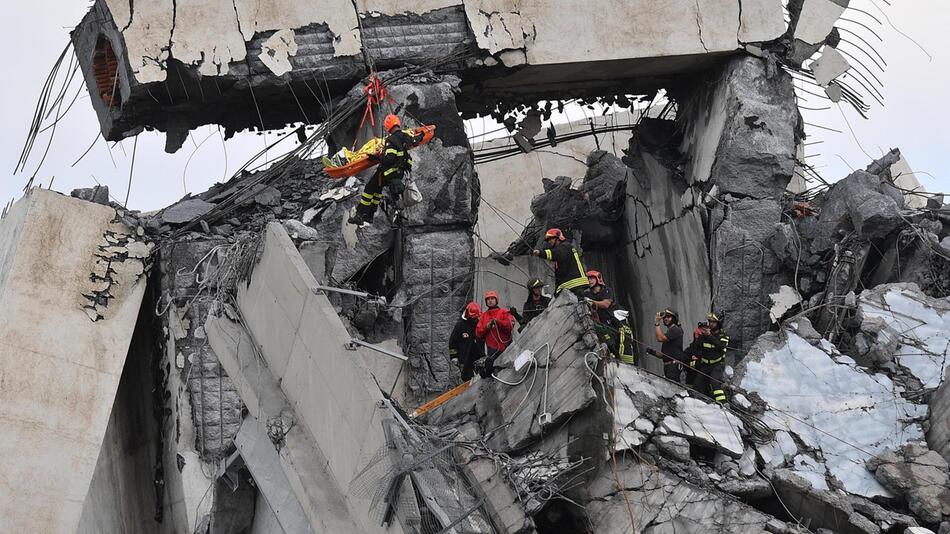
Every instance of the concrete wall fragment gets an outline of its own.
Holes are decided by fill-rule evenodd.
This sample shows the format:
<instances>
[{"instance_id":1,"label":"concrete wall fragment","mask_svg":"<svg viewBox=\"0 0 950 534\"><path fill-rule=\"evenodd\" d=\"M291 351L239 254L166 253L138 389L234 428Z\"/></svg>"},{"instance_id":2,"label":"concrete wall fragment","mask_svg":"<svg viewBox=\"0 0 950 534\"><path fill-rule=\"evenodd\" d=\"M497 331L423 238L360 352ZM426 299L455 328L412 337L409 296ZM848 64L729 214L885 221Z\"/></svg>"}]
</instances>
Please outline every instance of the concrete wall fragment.
<instances>
[{"instance_id":1,"label":"concrete wall fragment","mask_svg":"<svg viewBox=\"0 0 950 534\"><path fill-rule=\"evenodd\" d=\"M0 225L0 367L4 386L0 391L0 419L4 420L0 452L0 530L12 532L75 532L79 525L83 504L93 478L145 287L144 278L129 279L125 297L109 301L110 316L93 322L81 306L103 233L110 229L128 234L129 230L113 220L117 217L113 208L66 197L48 190L32 189L10 209Z\"/></svg>"}]
</instances>

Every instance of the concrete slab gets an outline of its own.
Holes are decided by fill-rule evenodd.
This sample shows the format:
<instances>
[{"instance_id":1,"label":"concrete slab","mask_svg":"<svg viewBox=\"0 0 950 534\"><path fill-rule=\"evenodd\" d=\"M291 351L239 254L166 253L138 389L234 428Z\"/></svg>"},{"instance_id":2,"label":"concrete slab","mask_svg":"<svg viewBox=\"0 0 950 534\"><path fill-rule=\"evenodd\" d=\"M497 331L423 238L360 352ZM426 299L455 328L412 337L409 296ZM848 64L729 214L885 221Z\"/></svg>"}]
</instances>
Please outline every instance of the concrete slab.
<instances>
[{"instance_id":1,"label":"concrete slab","mask_svg":"<svg viewBox=\"0 0 950 534\"><path fill-rule=\"evenodd\" d=\"M237 301L248 330L296 415L296 426L313 437L313 447L326 458L325 463L337 492L345 493L350 482L362 466L360 462L385 444L378 405L384 398L363 362L372 357L361 350L349 351L344 346L351 338L326 296L316 291L317 283L280 223L270 223L265 230L263 253L246 286L239 287ZM346 506L359 531L383 532L371 515L368 501L345 498ZM282 366L274 364L283 356L288 338L291 346L290 356L281 374L276 371ZM306 489L317 491L308 483L295 488L298 495ZM296 304L283 305L281 298Z\"/></svg>"},{"instance_id":2,"label":"concrete slab","mask_svg":"<svg viewBox=\"0 0 950 534\"><path fill-rule=\"evenodd\" d=\"M90 278L107 231L129 234L130 230L111 221L117 216L113 208L63 196L47 190L34 189L12 206L0 224L0 371L4 385L0 390L0 459L0 532L75 532L100 452L145 287L143 277L128 279L124 287L115 287L118 297L109 299L102 316L93 321L83 308L89 301L82 295L89 292Z\"/></svg>"}]
</instances>

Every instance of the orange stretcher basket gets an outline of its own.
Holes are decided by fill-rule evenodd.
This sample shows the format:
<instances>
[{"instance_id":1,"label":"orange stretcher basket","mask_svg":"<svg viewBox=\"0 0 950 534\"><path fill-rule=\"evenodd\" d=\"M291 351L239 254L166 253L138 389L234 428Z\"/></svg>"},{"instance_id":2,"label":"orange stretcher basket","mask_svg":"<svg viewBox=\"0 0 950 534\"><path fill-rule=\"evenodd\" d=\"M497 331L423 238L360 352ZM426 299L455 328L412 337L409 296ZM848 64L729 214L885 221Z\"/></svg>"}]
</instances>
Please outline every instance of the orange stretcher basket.
<instances>
[{"instance_id":1,"label":"orange stretcher basket","mask_svg":"<svg viewBox=\"0 0 950 534\"><path fill-rule=\"evenodd\" d=\"M325 164L325 171L331 178L338 179L352 176L368 169L378 164L378 160L369 158L369 154L374 154L379 155L383 147L382 139L375 138L366 143L359 151L355 152L345 151L348 157L348 161L345 165L335 166ZM417 146L420 146L429 142L434 137L435 129L435 125L425 125L414 128L409 128L405 130L412 135L425 134Z\"/></svg>"}]
</instances>

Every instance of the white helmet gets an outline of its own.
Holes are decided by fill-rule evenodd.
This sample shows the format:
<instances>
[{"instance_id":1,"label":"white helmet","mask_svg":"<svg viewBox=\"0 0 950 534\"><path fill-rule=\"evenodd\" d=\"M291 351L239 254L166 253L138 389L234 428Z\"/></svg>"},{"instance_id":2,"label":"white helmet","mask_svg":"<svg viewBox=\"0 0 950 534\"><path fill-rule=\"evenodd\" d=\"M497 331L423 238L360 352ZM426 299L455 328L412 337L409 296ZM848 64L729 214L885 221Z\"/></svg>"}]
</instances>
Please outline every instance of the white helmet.
<instances>
[{"instance_id":1,"label":"white helmet","mask_svg":"<svg viewBox=\"0 0 950 534\"><path fill-rule=\"evenodd\" d=\"M629 316L629 312L625 310L623 310L617 309L619 310L615 310L613 314L615 319L621 322L625 321L628 317Z\"/></svg>"}]
</instances>

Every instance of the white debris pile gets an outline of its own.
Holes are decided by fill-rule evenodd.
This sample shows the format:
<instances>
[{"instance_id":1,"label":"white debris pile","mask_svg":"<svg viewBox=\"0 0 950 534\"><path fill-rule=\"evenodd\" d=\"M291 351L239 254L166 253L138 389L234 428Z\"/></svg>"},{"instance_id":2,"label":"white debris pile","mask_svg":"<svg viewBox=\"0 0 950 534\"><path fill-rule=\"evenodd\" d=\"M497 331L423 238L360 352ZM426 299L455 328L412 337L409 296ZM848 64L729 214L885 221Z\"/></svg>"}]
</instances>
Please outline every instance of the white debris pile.
<instances>
[{"instance_id":1,"label":"white debris pile","mask_svg":"<svg viewBox=\"0 0 950 534\"><path fill-rule=\"evenodd\" d=\"M865 321L877 318L882 320L898 339L898 345L894 357L897 363L911 372L927 388L935 388L939 386L946 368L950 362L950 299L936 299L923 294L915 284L887 284L865 291L860 295L859 306Z\"/></svg>"},{"instance_id":2,"label":"white debris pile","mask_svg":"<svg viewBox=\"0 0 950 534\"><path fill-rule=\"evenodd\" d=\"M902 397L903 389L884 374L869 372L841 353L828 341L815 339L815 346L792 330L785 336L772 332L761 336L736 371L735 384L768 403L762 421L777 432L775 444L758 447L763 460L774 466L787 465L819 489L831 489L828 483L835 479L842 489L854 494L869 497L891 495L864 466L866 461L887 448L896 448L908 442L923 439L923 431L919 422L927 417L927 407L911 403ZM810 452L799 451L791 435ZM812 330L806 321L802 320L800 331Z\"/></svg>"}]
</instances>

